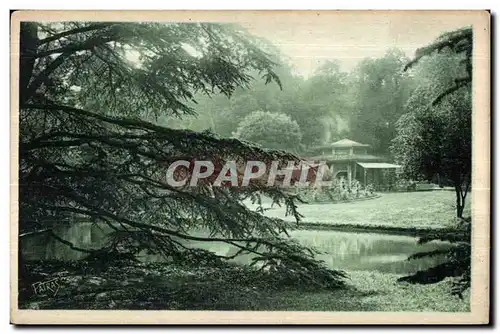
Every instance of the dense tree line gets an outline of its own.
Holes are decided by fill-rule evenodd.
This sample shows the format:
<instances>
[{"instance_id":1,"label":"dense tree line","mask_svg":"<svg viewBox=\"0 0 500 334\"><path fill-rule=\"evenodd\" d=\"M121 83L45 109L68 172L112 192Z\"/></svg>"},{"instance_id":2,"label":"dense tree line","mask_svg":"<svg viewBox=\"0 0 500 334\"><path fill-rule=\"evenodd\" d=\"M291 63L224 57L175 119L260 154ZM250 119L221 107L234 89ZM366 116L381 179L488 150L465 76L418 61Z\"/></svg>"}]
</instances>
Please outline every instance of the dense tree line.
<instances>
[{"instance_id":1,"label":"dense tree line","mask_svg":"<svg viewBox=\"0 0 500 334\"><path fill-rule=\"evenodd\" d=\"M246 116L258 111L287 115L299 125L301 137L300 141L290 141L286 149L296 152L306 152L314 146L327 144L345 137L371 144L376 152L383 154L389 154L390 141L394 138L396 122L404 112L404 105L414 84L409 74L403 70L408 60L400 50L388 50L385 56L377 59L363 59L356 68L349 72L342 71L340 62L334 60L326 62L316 69L312 76L306 78L293 74L293 70L283 61L277 60L279 65L276 71L282 83L282 87L277 86L271 87L262 82L254 81L248 89L236 89L231 98L220 96L212 98L200 98L196 107L198 116L185 119L175 124L180 128L186 127L198 131L209 129L223 136L232 136ZM272 147L276 145L270 141L268 145ZM269 133L277 138L278 133ZM297 131L289 127L287 131Z\"/></svg>"}]
</instances>

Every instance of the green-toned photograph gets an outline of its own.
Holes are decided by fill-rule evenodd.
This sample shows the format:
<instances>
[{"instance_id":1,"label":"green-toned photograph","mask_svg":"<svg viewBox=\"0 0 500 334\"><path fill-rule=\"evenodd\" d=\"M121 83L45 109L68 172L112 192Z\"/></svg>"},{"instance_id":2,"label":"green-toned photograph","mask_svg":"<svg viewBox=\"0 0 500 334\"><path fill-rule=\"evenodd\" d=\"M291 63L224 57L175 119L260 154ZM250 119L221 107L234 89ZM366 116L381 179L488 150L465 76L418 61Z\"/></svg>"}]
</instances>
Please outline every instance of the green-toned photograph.
<instances>
[{"instance_id":1,"label":"green-toned photograph","mask_svg":"<svg viewBox=\"0 0 500 334\"><path fill-rule=\"evenodd\" d=\"M478 17L448 13L404 13L369 15L352 13L325 19L320 15L304 17L275 13L261 18L260 25L250 16L216 20L117 20L27 19L18 21L19 41L11 51L18 56L18 130L17 140L18 212L16 230L17 288L14 307L23 310L299 311L471 313L471 286L474 282L471 241L475 220L475 172L489 172L489 165L474 169L473 122L476 49L474 25Z\"/></svg>"}]
</instances>

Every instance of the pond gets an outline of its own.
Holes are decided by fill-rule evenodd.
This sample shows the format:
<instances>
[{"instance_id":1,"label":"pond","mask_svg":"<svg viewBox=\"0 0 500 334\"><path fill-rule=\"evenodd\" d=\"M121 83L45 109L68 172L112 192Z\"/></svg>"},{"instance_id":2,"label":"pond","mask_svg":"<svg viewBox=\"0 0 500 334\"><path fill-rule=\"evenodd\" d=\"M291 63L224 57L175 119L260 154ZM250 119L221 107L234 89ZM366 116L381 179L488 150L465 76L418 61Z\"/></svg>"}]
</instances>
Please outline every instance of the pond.
<instances>
[{"instance_id":1,"label":"pond","mask_svg":"<svg viewBox=\"0 0 500 334\"><path fill-rule=\"evenodd\" d=\"M317 231L303 230L293 232L292 236L307 246L312 246L327 254L321 254L317 257L324 261L332 268L340 268L344 270L374 270L395 273L408 273L429 268L443 262L445 257L428 257L408 261L408 256L415 253L449 248L451 244L444 242L432 242L425 244L418 244L418 238L406 236L375 233L360 233L333 231Z\"/></svg>"},{"instance_id":2,"label":"pond","mask_svg":"<svg viewBox=\"0 0 500 334\"><path fill-rule=\"evenodd\" d=\"M443 242L433 242L420 245L414 237L376 233L359 233L339 231L326 231L299 230L290 232L291 236L306 246L312 246L323 253L316 256L323 261L331 268L347 270L372 270L395 273L409 273L435 266L443 261L443 257L424 258L408 261L408 256L418 252L449 248L450 244ZM77 260L83 258L85 254L71 249L67 246L43 234L35 237L23 238L22 245L23 254L27 260L52 259ZM90 224L83 224L78 226L62 227L56 232L59 236L82 248L95 248L103 245L106 234L110 231L109 227L101 227ZM224 243L200 242L190 242L190 246L193 246L213 251L222 255L233 255L236 251L236 247ZM162 261L163 259L157 255L151 255L141 254L141 261L150 262ZM252 257L248 255L238 256L234 261L242 264L250 263ZM205 232L200 231L193 235L206 236Z\"/></svg>"}]
</instances>

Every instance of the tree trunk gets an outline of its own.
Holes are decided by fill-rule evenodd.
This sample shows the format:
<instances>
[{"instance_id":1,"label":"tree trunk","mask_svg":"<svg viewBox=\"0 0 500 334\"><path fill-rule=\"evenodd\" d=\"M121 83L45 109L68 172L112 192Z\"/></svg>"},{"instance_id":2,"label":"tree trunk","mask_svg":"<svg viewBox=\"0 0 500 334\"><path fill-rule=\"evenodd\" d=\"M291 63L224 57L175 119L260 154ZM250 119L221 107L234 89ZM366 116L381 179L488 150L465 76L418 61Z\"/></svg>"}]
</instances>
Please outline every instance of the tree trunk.
<instances>
[{"instance_id":1,"label":"tree trunk","mask_svg":"<svg viewBox=\"0 0 500 334\"><path fill-rule=\"evenodd\" d=\"M39 32L36 23L30 22L21 22L20 37L20 83L19 92L20 104L26 102L29 97L27 95L27 91L32 75L35 62L35 56L39 41L37 33Z\"/></svg>"},{"instance_id":2,"label":"tree trunk","mask_svg":"<svg viewBox=\"0 0 500 334\"><path fill-rule=\"evenodd\" d=\"M463 218L463 213L465 204L463 202L462 205L457 214L458 219L459 218Z\"/></svg>"},{"instance_id":3,"label":"tree trunk","mask_svg":"<svg viewBox=\"0 0 500 334\"><path fill-rule=\"evenodd\" d=\"M465 204L465 202L463 199L460 185L455 185L456 199L456 208L457 218L463 218L462 216Z\"/></svg>"},{"instance_id":4,"label":"tree trunk","mask_svg":"<svg viewBox=\"0 0 500 334\"><path fill-rule=\"evenodd\" d=\"M39 42L38 35L38 28L36 23L32 22L22 22L20 32L20 41L19 52L20 56L19 89L19 104L21 105L29 99L27 92L33 72L35 61L35 56ZM18 235L18 276L18 288L19 296L18 301L26 297L31 281L30 275L25 265L21 247L21 241ZM19 220L19 227L22 222Z\"/></svg>"}]
</instances>

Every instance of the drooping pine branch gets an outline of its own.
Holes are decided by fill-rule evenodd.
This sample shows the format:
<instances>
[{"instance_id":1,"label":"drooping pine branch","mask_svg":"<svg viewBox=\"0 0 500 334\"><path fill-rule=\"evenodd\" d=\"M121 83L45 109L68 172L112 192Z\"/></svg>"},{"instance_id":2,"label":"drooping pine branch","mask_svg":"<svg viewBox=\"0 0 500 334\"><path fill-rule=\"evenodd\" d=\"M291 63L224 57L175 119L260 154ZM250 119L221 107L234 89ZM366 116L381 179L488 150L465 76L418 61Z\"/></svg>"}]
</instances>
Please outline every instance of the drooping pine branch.
<instances>
[{"instance_id":1,"label":"drooping pine branch","mask_svg":"<svg viewBox=\"0 0 500 334\"><path fill-rule=\"evenodd\" d=\"M94 24L89 24L84 26L68 30L66 30L62 32L54 34L42 39L39 41L39 45L50 43L60 39L65 38L69 36L92 31L97 30L101 30L104 28L108 27L114 23L92 23Z\"/></svg>"},{"instance_id":2,"label":"drooping pine branch","mask_svg":"<svg viewBox=\"0 0 500 334\"><path fill-rule=\"evenodd\" d=\"M473 36L473 31L471 27L466 28L444 34L438 38L435 42L419 49L416 52L415 58L405 65L405 71L416 65L423 57L429 56L435 53L439 53L445 50L450 50L457 54L465 54L465 68L467 75L462 78L456 78L454 85L448 88L435 97L431 103L431 106L438 105L444 98L457 91L461 88L472 83L472 58Z\"/></svg>"},{"instance_id":3,"label":"drooping pine branch","mask_svg":"<svg viewBox=\"0 0 500 334\"><path fill-rule=\"evenodd\" d=\"M435 52L439 53L448 48L452 50L457 53L465 52L472 48L472 44L473 32L471 26L470 28L466 28L444 34L433 43L424 47L417 49L415 58L405 65L404 70L407 70L419 62L423 57L428 56Z\"/></svg>"},{"instance_id":4,"label":"drooping pine branch","mask_svg":"<svg viewBox=\"0 0 500 334\"><path fill-rule=\"evenodd\" d=\"M117 119L74 108L51 105L40 106L27 104L25 108L33 113L37 110L50 110L62 113L73 113L76 123L72 132L55 130L20 145L20 149L24 156L38 155L44 151L51 151L50 159L39 157L33 163L38 169L35 177L29 173L25 174L29 180L21 193L51 193L49 202L72 203L68 206L45 204L48 198L37 198L33 206L58 214L72 213L103 221L110 220L134 228L188 240L235 243L246 243L237 247L241 250L260 255L262 260L277 259L270 253L264 257L255 249L262 246L284 250L278 234L286 232L290 225L279 219L265 217L241 204L238 199L248 193L265 193L278 202L282 201L294 216L299 217L293 198L279 189L257 184L246 188L215 189L215 199L190 189L175 189L162 181L167 165L162 163L173 157L206 154L207 149L215 156L223 156L231 149L231 159L239 155L244 160L251 159L270 160L281 159L285 162L298 158L287 153L267 151L257 147L251 147L235 139L216 138L207 134L199 134L188 131L164 128L144 121L128 119ZM91 165L70 163L60 155L70 147L79 148L86 146L94 149L98 160L100 153L107 158L96 161ZM112 213L127 204L141 207L141 211L151 212L148 221L155 221L159 224L139 223L134 213L137 209L130 212L122 210L125 215L133 215L128 218ZM182 232L195 227L209 227L213 233L223 233L224 238L208 238L192 237ZM104 201L96 194L102 190L93 188L91 182L99 185L108 184L112 190ZM261 235L261 237L241 238L249 235ZM126 157L126 161L118 160L119 156ZM25 217L31 221L37 217ZM171 226L175 229L168 229L164 226ZM101 121L109 125L103 127ZM186 145L178 145L186 140ZM164 216L165 211L171 213ZM274 237L277 241L271 242Z\"/></svg>"},{"instance_id":5,"label":"drooping pine branch","mask_svg":"<svg viewBox=\"0 0 500 334\"><path fill-rule=\"evenodd\" d=\"M36 65L29 74L31 86L24 90L20 106L20 159L19 163L20 233L43 230L52 231L61 225L72 224L81 219L109 226L109 242L100 249L91 250L91 257L120 252L135 254L145 249L176 259L197 257L232 258L197 249L189 241L226 243L236 248L238 254L252 254L253 260L272 270L293 273L302 279L332 286L340 284L344 273L326 268L322 262L314 259L313 250L298 244L287 237L287 230L293 227L290 223L262 215L262 210L251 211L242 201L250 197L260 203L260 195L268 195L274 202L286 204L288 213L300 220L295 197L279 188L253 182L247 187L218 187L209 194L209 185L202 183L196 187L176 188L165 182L166 171L171 162L178 160L208 160L222 164L230 160L240 164L250 160L269 162L277 159L283 166L290 160L299 161L295 155L280 151L268 151L236 139L218 137L212 134L166 128L144 120L149 114L182 116L193 112L185 103L192 100L195 92L231 94L236 87L243 87L251 81L250 71L257 71L268 81L279 80L272 70L273 63L244 32L213 24L144 24L120 23L98 26L88 23L79 25L65 24L62 30L39 25L49 36L39 42ZM140 54L140 61L135 64L127 60L127 53L131 47ZM191 231L202 228L210 231L207 237L193 236ZM199 54L191 54L182 47L190 44ZM54 59L50 56L58 52L64 52ZM59 240L72 248L71 242ZM71 89L79 86L80 92Z\"/></svg>"}]
</instances>

